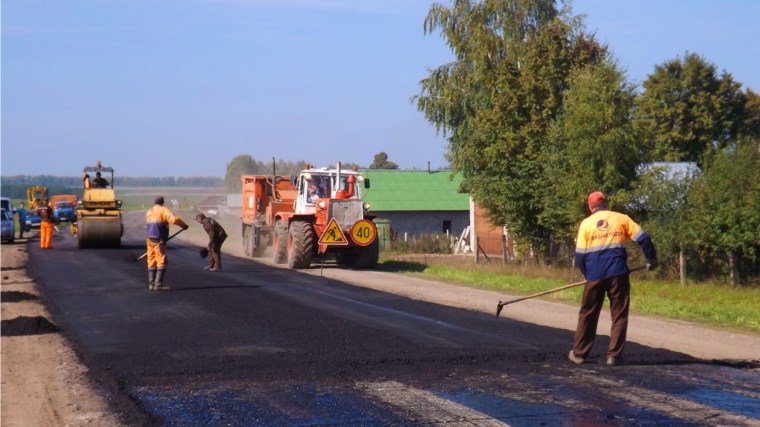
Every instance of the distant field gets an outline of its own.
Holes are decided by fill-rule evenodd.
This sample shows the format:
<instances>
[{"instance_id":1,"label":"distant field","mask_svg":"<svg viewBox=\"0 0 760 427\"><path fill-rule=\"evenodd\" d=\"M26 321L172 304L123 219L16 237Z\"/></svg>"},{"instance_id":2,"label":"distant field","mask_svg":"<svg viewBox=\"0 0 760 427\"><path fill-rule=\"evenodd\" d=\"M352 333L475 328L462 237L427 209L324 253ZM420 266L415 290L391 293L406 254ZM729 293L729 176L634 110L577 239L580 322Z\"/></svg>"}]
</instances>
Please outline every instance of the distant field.
<instances>
[{"instance_id":1,"label":"distant field","mask_svg":"<svg viewBox=\"0 0 760 427\"><path fill-rule=\"evenodd\" d=\"M122 187L116 189L116 197L124 202L124 210L133 210L145 208L153 205L153 199L158 195L163 196L168 207L171 199L178 199L184 208L197 203L210 196L217 196L221 197L225 195L225 188L189 188L167 187Z\"/></svg>"}]
</instances>

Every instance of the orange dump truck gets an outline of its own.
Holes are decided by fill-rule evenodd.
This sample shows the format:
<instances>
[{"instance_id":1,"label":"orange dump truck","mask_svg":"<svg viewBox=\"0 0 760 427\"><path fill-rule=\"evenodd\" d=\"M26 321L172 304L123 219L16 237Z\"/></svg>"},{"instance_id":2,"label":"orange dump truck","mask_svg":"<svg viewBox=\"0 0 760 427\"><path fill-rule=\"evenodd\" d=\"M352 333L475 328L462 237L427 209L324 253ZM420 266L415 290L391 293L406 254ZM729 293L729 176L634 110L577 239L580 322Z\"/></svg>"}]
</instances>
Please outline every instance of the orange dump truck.
<instances>
[{"instance_id":1,"label":"orange dump truck","mask_svg":"<svg viewBox=\"0 0 760 427\"><path fill-rule=\"evenodd\" d=\"M309 267L315 255L334 254L337 264L359 268L373 268L377 265L379 250L376 228L372 220L375 216L369 213L370 205L361 201L361 187L369 188L369 179L365 179L355 170L341 170L339 162L336 169L307 167L297 176L255 175L242 175L242 234L245 255L253 257L262 257L269 246L273 246L274 261L296 269Z\"/></svg>"}]
</instances>

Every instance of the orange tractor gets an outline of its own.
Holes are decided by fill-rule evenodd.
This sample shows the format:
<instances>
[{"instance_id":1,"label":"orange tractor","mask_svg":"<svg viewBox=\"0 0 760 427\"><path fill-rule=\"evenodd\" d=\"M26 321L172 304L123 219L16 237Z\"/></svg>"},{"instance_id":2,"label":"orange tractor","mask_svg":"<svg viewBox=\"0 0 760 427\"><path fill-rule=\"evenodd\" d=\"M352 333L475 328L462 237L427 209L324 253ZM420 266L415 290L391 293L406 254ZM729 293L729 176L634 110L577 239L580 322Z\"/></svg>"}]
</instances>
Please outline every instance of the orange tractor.
<instances>
[{"instance_id":1,"label":"orange tractor","mask_svg":"<svg viewBox=\"0 0 760 427\"><path fill-rule=\"evenodd\" d=\"M270 175L242 175L242 227L244 251L247 256L262 257L269 246L273 246L274 261L279 264L287 263L291 269L308 268L315 255L334 254L338 264L363 269L376 267L379 255L379 243L377 239L377 230L372 220L374 216L369 213L369 203L362 203L360 183L367 189L371 186L369 180L364 178L355 170L341 170L339 162L335 169L306 167L298 177Z\"/></svg>"}]
</instances>

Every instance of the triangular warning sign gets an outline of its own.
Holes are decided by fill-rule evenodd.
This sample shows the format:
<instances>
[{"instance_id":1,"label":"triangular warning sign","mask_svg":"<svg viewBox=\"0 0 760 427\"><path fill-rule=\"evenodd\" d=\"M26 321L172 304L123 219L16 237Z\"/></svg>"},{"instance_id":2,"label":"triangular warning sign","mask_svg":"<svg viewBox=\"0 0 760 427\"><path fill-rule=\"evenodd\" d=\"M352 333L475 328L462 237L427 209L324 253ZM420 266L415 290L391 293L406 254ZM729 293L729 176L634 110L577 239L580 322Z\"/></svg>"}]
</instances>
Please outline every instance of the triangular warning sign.
<instances>
[{"instance_id":1,"label":"triangular warning sign","mask_svg":"<svg viewBox=\"0 0 760 427\"><path fill-rule=\"evenodd\" d=\"M324 232L322 234L319 240L318 244L335 245L347 245L348 241L334 218L332 218Z\"/></svg>"}]
</instances>

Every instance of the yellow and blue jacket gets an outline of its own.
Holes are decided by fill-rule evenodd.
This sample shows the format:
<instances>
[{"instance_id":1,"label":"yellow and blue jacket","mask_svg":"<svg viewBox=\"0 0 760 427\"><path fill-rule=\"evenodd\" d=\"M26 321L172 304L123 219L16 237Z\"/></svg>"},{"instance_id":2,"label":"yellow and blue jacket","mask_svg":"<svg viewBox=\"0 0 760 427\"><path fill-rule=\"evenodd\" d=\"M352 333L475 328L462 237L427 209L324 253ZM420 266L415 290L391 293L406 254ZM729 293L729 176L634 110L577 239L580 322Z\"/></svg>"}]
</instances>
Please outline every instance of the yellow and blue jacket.
<instances>
[{"instance_id":1,"label":"yellow and blue jacket","mask_svg":"<svg viewBox=\"0 0 760 427\"><path fill-rule=\"evenodd\" d=\"M639 244L648 262L652 263L656 258L656 251L649 235L626 215L606 210L599 210L584 220L580 225L576 245L576 263L587 281L595 281L629 273L627 262L626 239L631 239Z\"/></svg>"},{"instance_id":2,"label":"yellow and blue jacket","mask_svg":"<svg viewBox=\"0 0 760 427\"><path fill-rule=\"evenodd\" d=\"M147 238L155 242L167 242L169 235L169 223L182 227L186 227L186 225L180 218L175 215L166 207L160 205L156 205L146 213L146 221L147 225L146 229L147 233Z\"/></svg>"}]
</instances>

